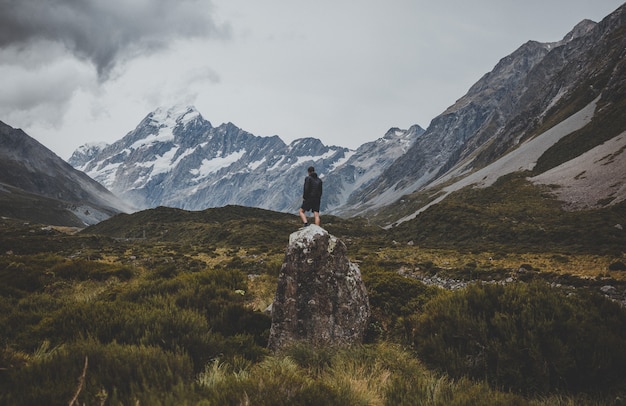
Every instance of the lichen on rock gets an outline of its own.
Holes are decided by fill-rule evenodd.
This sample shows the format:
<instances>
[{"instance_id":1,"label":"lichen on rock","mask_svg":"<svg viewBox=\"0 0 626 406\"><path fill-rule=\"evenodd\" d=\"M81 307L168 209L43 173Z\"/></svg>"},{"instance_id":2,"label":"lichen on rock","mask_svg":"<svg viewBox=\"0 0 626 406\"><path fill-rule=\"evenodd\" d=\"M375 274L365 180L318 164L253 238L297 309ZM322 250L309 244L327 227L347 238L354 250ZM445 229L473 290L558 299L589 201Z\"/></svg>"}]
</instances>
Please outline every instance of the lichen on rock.
<instances>
[{"instance_id":1,"label":"lichen on rock","mask_svg":"<svg viewBox=\"0 0 626 406\"><path fill-rule=\"evenodd\" d=\"M272 350L279 350L295 341L306 341L314 345L346 345L361 342L369 321L370 312L368 296L357 265L349 261L345 244L322 228L312 224L291 234L278 281L277 289L272 307L272 322L268 346Z\"/></svg>"}]
</instances>

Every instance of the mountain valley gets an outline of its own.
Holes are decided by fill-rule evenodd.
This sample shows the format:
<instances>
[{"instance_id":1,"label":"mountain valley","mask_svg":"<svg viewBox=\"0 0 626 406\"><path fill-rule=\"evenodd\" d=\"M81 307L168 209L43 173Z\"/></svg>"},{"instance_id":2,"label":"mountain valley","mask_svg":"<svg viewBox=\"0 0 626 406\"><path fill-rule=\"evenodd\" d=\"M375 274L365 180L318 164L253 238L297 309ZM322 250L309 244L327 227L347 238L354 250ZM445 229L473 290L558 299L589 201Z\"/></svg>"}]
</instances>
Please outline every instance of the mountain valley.
<instances>
[{"instance_id":1,"label":"mountain valley","mask_svg":"<svg viewBox=\"0 0 626 406\"><path fill-rule=\"evenodd\" d=\"M358 216L388 219L376 213L397 202L410 200L413 194L437 195L437 200L414 201L415 211L404 217L389 218L386 226L413 218L428 207L443 200L450 192L464 187L491 183L501 176L515 171L531 170L534 182L561 187L569 192L555 191L570 209L595 208L625 200L626 172L620 170L620 163L625 161L621 141L626 130L624 90L626 37L623 6L600 22L582 21L560 41L552 43L528 42L502 60L453 105L433 120L426 130L416 125L406 130L392 128L381 138L353 150L335 146L325 146L315 138L299 139L287 146L278 136L257 137L229 123L214 127L192 106L161 108L151 113L132 131L112 145L83 146L68 161L139 209L166 206L195 210L234 204L287 212L297 211L304 168L314 165L326 184L321 211L345 217ZM575 201L578 197L567 185L584 183L575 179L581 172L574 173L577 166L585 166L595 181L593 192L586 186L587 200L597 194L595 201L579 206ZM596 162L599 151L586 153L595 148L612 157L605 165Z\"/></svg>"},{"instance_id":2,"label":"mountain valley","mask_svg":"<svg viewBox=\"0 0 626 406\"><path fill-rule=\"evenodd\" d=\"M0 404L104 404L205 405L222 404L435 405L450 404L589 405L622 404L626 393L626 141L626 11L626 4L600 22L582 21L558 43L528 42L506 57L425 129L416 124L406 129L392 128L382 137L352 150L305 137L286 144L278 136L258 137L230 123L214 126L192 106L160 107L146 116L138 126L113 144L91 144L78 148L67 163L23 132L0 122ZM268 350L271 308L291 234L303 226L297 214L306 167L313 164L324 181L322 227L345 243L350 261L357 265L368 293L371 315L364 343L349 347L319 348L302 341L279 353Z\"/></svg>"}]
</instances>

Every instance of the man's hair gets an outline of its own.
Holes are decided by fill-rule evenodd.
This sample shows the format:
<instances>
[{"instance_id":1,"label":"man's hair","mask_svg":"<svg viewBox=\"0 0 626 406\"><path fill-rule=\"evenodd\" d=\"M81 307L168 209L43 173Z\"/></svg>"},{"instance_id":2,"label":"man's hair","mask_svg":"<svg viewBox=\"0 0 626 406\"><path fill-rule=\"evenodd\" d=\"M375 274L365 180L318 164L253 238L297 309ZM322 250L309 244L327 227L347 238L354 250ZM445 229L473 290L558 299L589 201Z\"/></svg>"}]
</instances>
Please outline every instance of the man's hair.
<instances>
[{"instance_id":1,"label":"man's hair","mask_svg":"<svg viewBox=\"0 0 626 406\"><path fill-rule=\"evenodd\" d=\"M315 172L315 170L313 166L309 166L311 167L308 167L308 172L310 173Z\"/></svg>"}]
</instances>

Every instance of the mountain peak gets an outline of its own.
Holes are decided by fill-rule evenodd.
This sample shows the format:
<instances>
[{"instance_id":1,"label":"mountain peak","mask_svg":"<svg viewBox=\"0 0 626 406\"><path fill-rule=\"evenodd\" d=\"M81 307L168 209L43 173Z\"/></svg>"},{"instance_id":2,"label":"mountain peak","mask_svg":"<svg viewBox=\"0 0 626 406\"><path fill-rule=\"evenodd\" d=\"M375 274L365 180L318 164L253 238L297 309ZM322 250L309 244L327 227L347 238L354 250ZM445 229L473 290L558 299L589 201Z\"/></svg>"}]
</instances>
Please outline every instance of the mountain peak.
<instances>
[{"instance_id":1,"label":"mountain peak","mask_svg":"<svg viewBox=\"0 0 626 406\"><path fill-rule=\"evenodd\" d=\"M150 113L148 117L153 125L169 127L174 127L178 124L182 124L184 125L198 118L202 119L202 117L198 110L193 105L175 105L171 107L159 107L154 112Z\"/></svg>"},{"instance_id":2,"label":"mountain peak","mask_svg":"<svg viewBox=\"0 0 626 406\"><path fill-rule=\"evenodd\" d=\"M68 161L73 167L81 169L80 168L92 159L110 144L103 142L90 142L85 144L84 144L75 150L71 156Z\"/></svg>"},{"instance_id":3,"label":"mountain peak","mask_svg":"<svg viewBox=\"0 0 626 406\"><path fill-rule=\"evenodd\" d=\"M597 23L593 21L588 19L584 19L575 26L569 33L565 35L561 42L562 43L566 43L585 35L597 25Z\"/></svg>"},{"instance_id":4,"label":"mountain peak","mask_svg":"<svg viewBox=\"0 0 626 406\"><path fill-rule=\"evenodd\" d=\"M406 130L403 130L397 127L392 127L386 132L383 138L388 139L390 139L397 136L404 135L406 132Z\"/></svg>"}]
</instances>

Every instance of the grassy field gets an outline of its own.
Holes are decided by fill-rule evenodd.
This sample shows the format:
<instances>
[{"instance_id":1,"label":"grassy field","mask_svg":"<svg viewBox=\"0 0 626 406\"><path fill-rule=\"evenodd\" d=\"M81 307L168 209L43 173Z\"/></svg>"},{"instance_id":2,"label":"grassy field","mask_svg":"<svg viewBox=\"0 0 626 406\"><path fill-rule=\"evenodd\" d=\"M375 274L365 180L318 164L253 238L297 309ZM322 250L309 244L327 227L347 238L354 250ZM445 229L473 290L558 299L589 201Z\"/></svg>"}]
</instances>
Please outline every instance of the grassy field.
<instances>
[{"instance_id":1,"label":"grassy field","mask_svg":"<svg viewBox=\"0 0 626 406\"><path fill-rule=\"evenodd\" d=\"M619 209L569 215L519 178L496 186L487 197L471 189L399 228L386 231L361 219L346 220L323 215L324 227L347 244L350 259L359 265L370 297L372 316L365 343L351 348L314 348L301 342L282 353L269 353L266 347L271 319L264 311L272 301L289 235L300 226L295 215L232 206L198 212L161 208L116 217L82 231L0 219L0 403L22 405L57 404L116 405L139 404L162 405L292 405L462 405L471 404L592 405L613 404L626 396L626 312L619 302L626 298L624 237L614 225L625 220ZM524 190L526 207L500 200L515 187ZM462 289L446 290L424 280L463 281ZM556 240L553 236L570 233L577 227L572 218L587 227L573 236ZM489 218L501 219L488 227L483 224Z\"/></svg>"}]
</instances>

